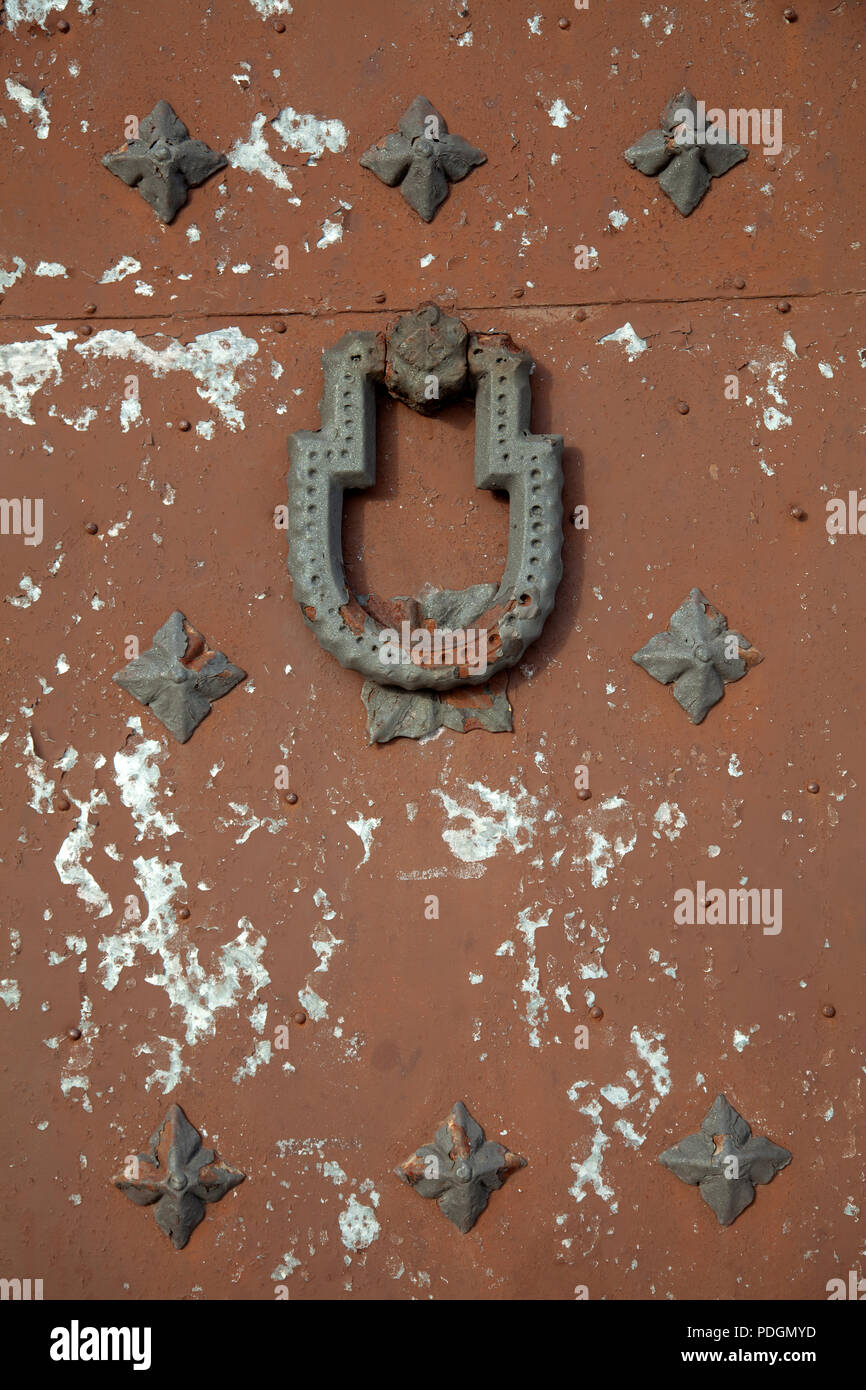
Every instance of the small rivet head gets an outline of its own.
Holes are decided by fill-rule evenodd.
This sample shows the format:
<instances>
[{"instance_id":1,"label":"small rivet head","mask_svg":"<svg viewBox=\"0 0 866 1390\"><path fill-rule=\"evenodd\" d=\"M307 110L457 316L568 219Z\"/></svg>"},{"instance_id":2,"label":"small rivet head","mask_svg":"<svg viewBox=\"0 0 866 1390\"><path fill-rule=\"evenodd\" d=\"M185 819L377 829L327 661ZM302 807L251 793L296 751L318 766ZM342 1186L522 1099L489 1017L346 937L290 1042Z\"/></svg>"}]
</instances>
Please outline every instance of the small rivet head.
<instances>
[{"instance_id":1,"label":"small rivet head","mask_svg":"<svg viewBox=\"0 0 866 1390\"><path fill-rule=\"evenodd\" d=\"M590 1017L595 1020L601 1020L604 1016L604 1011L600 1006L596 1005L590 1011Z\"/></svg>"},{"instance_id":2,"label":"small rivet head","mask_svg":"<svg viewBox=\"0 0 866 1390\"><path fill-rule=\"evenodd\" d=\"M296 804L298 801L298 796L296 792L292 791L288 791L285 795L284 799L287 804L292 805Z\"/></svg>"},{"instance_id":3,"label":"small rivet head","mask_svg":"<svg viewBox=\"0 0 866 1390\"><path fill-rule=\"evenodd\" d=\"M805 519L806 513L800 506L792 506L791 511L791 516L798 520L802 520Z\"/></svg>"},{"instance_id":4,"label":"small rivet head","mask_svg":"<svg viewBox=\"0 0 866 1390\"><path fill-rule=\"evenodd\" d=\"M790 23L793 23L797 21L798 17L797 11L792 7L786 7L783 12L783 16L786 21Z\"/></svg>"},{"instance_id":5,"label":"small rivet head","mask_svg":"<svg viewBox=\"0 0 866 1390\"><path fill-rule=\"evenodd\" d=\"M782 300L776 303L776 308L779 313L786 314L790 312L791 308L790 302L786 300Z\"/></svg>"},{"instance_id":6,"label":"small rivet head","mask_svg":"<svg viewBox=\"0 0 866 1390\"><path fill-rule=\"evenodd\" d=\"M307 1019L307 1013L303 1010L298 1010L293 1013L292 1018L293 1022L300 1026L306 1023Z\"/></svg>"},{"instance_id":7,"label":"small rivet head","mask_svg":"<svg viewBox=\"0 0 866 1390\"><path fill-rule=\"evenodd\" d=\"M711 652L704 646L700 645L695 648L695 656L697 660L703 663L708 663L711 659Z\"/></svg>"},{"instance_id":8,"label":"small rivet head","mask_svg":"<svg viewBox=\"0 0 866 1390\"><path fill-rule=\"evenodd\" d=\"M191 422L185 419L181 419L178 423L178 427L180 431L184 432L188 432L191 428Z\"/></svg>"},{"instance_id":9,"label":"small rivet head","mask_svg":"<svg viewBox=\"0 0 866 1390\"><path fill-rule=\"evenodd\" d=\"M830 1018L835 1017L836 1013L835 1007L832 1004L824 1005L822 1012L825 1017Z\"/></svg>"},{"instance_id":10,"label":"small rivet head","mask_svg":"<svg viewBox=\"0 0 866 1390\"><path fill-rule=\"evenodd\" d=\"M807 786L807 791L812 794L816 794L820 791L820 787L819 783L815 781L811 781Z\"/></svg>"},{"instance_id":11,"label":"small rivet head","mask_svg":"<svg viewBox=\"0 0 866 1390\"><path fill-rule=\"evenodd\" d=\"M168 1178L167 1183L174 1191L181 1192L188 1186L188 1179L184 1173L173 1173Z\"/></svg>"},{"instance_id":12,"label":"small rivet head","mask_svg":"<svg viewBox=\"0 0 866 1390\"><path fill-rule=\"evenodd\" d=\"M76 1041L80 1039L82 1035L82 1030L78 1027L73 1027L67 1030L67 1035L71 1040Z\"/></svg>"},{"instance_id":13,"label":"small rivet head","mask_svg":"<svg viewBox=\"0 0 866 1390\"><path fill-rule=\"evenodd\" d=\"M583 800L587 800L591 798L591 792L589 788L580 788L578 791L578 795L579 799Z\"/></svg>"},{"instance_id":14,"label":"small rivet head","mask_svg":"<svg viewBox=\"0 0 866 1390\"><path fill-rule=\"evenodd\" d=\"M687 402L681 401L677 405L677 409L679 413L683 415L688 415L690 407Z\"/></svg>"},{"instance_id":15,"label":"small rivet head","mask_svg":"<svg viewBox=\"0 0 866 1390\"><path fill-rule=\"evenodd\" d=\"M91 521L86 523L84 528L87 533L91 535L96 535L98 532L98 527L97 523Z\"/></svg>"},{"instance_id":16,"label":"small rivet head","mask_svg":"<svg viewBox=\"0 0 866 1390\"><path fill-rule=\"evenodd\" d=\"M463 1159L456 1164L454 1171L454 1176L456 1181L462 1184L468 1183L472 1177L472 1170L470 1164Z\"/></svg>"},{"instance_id":17,"label":"small rivet head","mask_svg":"<svg viewBox=\"0 0 866 1390\"><path fill-rule=\"evenodd\" d=\"M745 289L746 283L745 278L739 276L734 279L734 287L739 290Z\"/></svg>"}]
</instances>

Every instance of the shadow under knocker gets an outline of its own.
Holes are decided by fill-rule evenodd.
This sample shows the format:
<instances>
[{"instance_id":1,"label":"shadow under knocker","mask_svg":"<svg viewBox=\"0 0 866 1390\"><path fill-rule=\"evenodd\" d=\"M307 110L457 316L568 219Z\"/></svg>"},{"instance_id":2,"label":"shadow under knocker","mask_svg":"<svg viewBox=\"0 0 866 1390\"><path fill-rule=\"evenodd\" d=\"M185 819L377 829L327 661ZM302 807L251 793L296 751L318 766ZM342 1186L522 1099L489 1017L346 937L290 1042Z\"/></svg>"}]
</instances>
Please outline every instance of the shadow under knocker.
<instances>
[{"instance_id":1,"label":"shadow under knocker","mask_svg":"<svg viewBox=\"0 0 866 1390\"><path fill-rule=\"evenodd\" d=\"M532 359L504 333L469 334L462 322L429 303L391 323L385 333L349 332L323 354L324 387L319 431L298 431L289 437L288 567L301 613L323 647L343 665L366 676L362 697L367 708L370 743L397 737L420 737L444 725L464 732L467 728L511 729L511 709L503 690L487 710L457 707L439 697L455 687L481 685L516 663L539 634L552 609L562 570L562 437L530 433ZM415 598L386 601L348 591L342 554L343 491L373 486L376 470L376 385L414 409L429 414L448 401L470 393L475 397L475 487L506 491L510 501L507 563L500 584L480 584L461 590L426 589Z\"/></svg>"}]
</instances>

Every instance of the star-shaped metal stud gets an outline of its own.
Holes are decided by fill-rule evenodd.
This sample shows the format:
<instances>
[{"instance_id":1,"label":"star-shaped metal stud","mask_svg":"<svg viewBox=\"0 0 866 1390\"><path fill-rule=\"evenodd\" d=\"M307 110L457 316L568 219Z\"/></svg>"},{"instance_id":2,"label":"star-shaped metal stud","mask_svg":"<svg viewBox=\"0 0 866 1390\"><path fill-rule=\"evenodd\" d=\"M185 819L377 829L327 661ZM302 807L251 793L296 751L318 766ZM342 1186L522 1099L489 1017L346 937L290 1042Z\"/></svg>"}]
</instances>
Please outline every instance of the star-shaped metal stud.
<instances>
[{"instance_id":1,"label":"star-shaped metal stud","mask_svg":"<svg viewBox=\"0 0 866 1390\"><path fill-rule=\"evenodd\" d=\"M684 216L689 216L699 204L708 189L712 179L720 177L748 156L748 150L731 139L724 128L707 124L699 117L697 101L687 89L672 99L661 115L661 128L648 132L623 153L628 164L649 176L659 175L659 185Z\"/></svg>"},{"instance_id":2,"label":"star-shaped metal stud","mask_svg":"<svg viewBox=\"0 0 866 1390\"><path fill-rule=\"evenodd\" d=\"M106 154L102 161L103 165L130 186L137 186L141 195L154 209L163 222L170 223L187 200L188 189L198 185L227 164L226 156L211 149L201 141L190 138L188 129L166 100L159 100L149 115L140 122L138 137L119 150Z\"/></svg>"},{"instance_id":3,"label":"star-shaped metal stud","mask_svg":"<svg viewBox=\"0 0 866 1390\"><path fill-rule=\"evenodd\" d=\"M660 1155L658 1161L685 1183L698 1186L703 1199L714 1211L720 1224L728 1226L753 1202L756 1185L769 1183L776 1174L790 1163L793 1154L763 1137L754 1137L749 1125L723 1095L719 1094L707 1114L698 1132L690 1135Z\"/></svg>"},{"instance_id":4,"label":"star-shaped metal stud","mask_svg":"<svg viewBox=\"0 0 866 1390\"><path fill-rule=\"evenodd\" d=\"M246 672L229 662L222 652L212 653L197 670L190 663L205 652L205 638L188 622L180 611L175 610L154 636L152 648L129 662L127 666L113 676L113 680L141 703L149 707L171 733L183 744L211 711L211 703L225 695L246 677Z\"/></svg>"},{"instance_id":5,"label":"star-shaped metal stud","mask_svg":"<svg viewBox=\"0 0 866 1390\"><path fill-rule=\"evenodd\" d=\"M475 167L486 162L486 155L461 137L449 133L445 120L425 97L418 96L398 123L398 134L391 133L361 156L360 165L371 170L388 186L400 185L402 195L423 219L429 223L449 193L449 182L459 182Z\"/></svg>"},{"instance_id":6,"label":"star-shaped metal stud","mask_svg":"<svg viewBox=\"0 0 866 1390\"><path fill-rule=\"evenodd\" d=\"M113 1178L113 1184L137 1205L157 1205L154 1214L159 1228L169 1236L175 1249L182 1249L187 1243L193 1230L204 1218L206 1204L219 1201L246 1176L215 1157L214 1151L201 1148L201 1137L178 1105L171 1105L161 1125L151 1138L149 1151L127 1161L124 1171ZM142 1173L142 1165L153 1173Z\"/></svg>"},{"instance_id":7,"label":"star-shaped metal stud","mask_svg":"<svg viewBox=\"0 0 866 1390\"><path fill-rule=\"evenodd\" d=\"M698 588L693 588L688 598L670 618L670 631L653 636L642 649L633 655L632 660L664 685L674 682L673 694L696 725L702 721L711 707L722 698L725 683L741 679L751 667L760 663L764 656L742 634L728 630L726 618L709 602Z\"/></svg>"},{"instance_id":8,"label":"star-shaped metal stud","mask_svg":"<svg viewBox=\"0 0 866 1390\"><path fill-rule=\"evenodd\" d=\"M443 1214L464 1234L470 1230L487 1205L490 1193L499 1188L510 1173L527 1165L526 1160L506 1150L500 1143L485 1140L484 1130L472 1117L462 1102L457 1102L430 1144L422 1146L394 1171L422 1197L436 1199Z\"/></svg>"}]
</instances>

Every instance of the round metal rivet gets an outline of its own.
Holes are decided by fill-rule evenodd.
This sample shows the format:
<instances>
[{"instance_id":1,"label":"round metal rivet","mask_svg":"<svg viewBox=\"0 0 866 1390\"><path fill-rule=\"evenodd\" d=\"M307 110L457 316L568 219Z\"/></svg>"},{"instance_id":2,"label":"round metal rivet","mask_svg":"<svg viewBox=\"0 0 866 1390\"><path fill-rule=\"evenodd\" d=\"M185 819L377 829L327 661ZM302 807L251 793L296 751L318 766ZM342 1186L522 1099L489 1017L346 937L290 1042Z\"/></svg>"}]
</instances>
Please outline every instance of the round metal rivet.
<instances>
[{"instance_id":1,"label":"round metal rivet","mask_svg":"<svg viewBox=\"0 0 866 1390\"><path fill-rule=\"evenodd\" d=\"M797 11L792 7L786 7L783 12L783 16L786 21L790 23L796 22L798 18Z\"/></svg>"},{"instance_id":2,"label":"round metal rivet","mask_svg":"<svg viewBox=\"0 0 866 1390\"><path fill-rule=\"evenodd\" d=\"M286 803L293 805L297 803L298 799L298 795L293 791L286 792L285 799Z\"/></svg>"},{"instance_id":3,"label":"round metal rivet","mask_svg":"<svg viewBox=\"0 0 866 1390\"><path fill-rule=\"evenodd\" d=\"M307 1016L306 1012L302 1010L299 1010L292 1014L292 1019L296 1024L301 1025L305 1024L307 1020Z\"/></svg>"},{"instance_id":4,"label":"round metal rivet","mask_svg":"<svg viewBox=\"0 0 866 1390\"><path fill-rule=\"evenodd\" d=\"M91 521L86 523L84 528L87 533L91 535L96 535L98 532L98 527L97 523Z\"/></svg>"},{"instance_id":5,"label":"round metal rivet","mask_svg":"<svg viewBox=\"0 0 866 1390\"><path fill-rule=\"evenodd\" d=\"M180 431L184 432L188 432L191 428L191 422L185 419L181 419L178 423L178 427Z\"/></svg>"},{"instance_id":6,"label":"round metal rivet","mask_svg":"<svg viewBox=\"0 0 866 1390\"><path fill-rule=\"evenodd\" d=\"M189 907L183 906L178 909L178 917L183 920L188 920L190 916L190 912Z\"/></svg>"},{"instance_id":7,"label":"round metal rivet","mask_svg":"<svg viewBox=\"0 0 866 1390\"><path fill-rule=\"evenodd\" d=\"M689 404L683 401L679 401L677 405L677 409L680 414L685 415L689 414Z\"/></svg>"},{"instance_id":8,"label":"round metal rivet","mask_svg":"<svg viewBox=\"0 0 866 1390\"><path fill-rule=\"evenodd\" d=\"M286 29L286 26L284 22L280 20L276 20L273 25L274 30L278 33L284 33Z\"/></svg>"},{"instance_id":9,"label":"round metal rivet","mask_svg":"<svg viewBox=\"0 0 866 1390\"><path fill-rule=\"evenodd\" d=\"M590 1011L590 1017L596 1020L602 1019L604 1016L604 1011L600 1006L596 1005Z\"/></svg>"},{"instance_id":10,"label":"round metal rivet","mask_svg":"<svg viewBox=\"0 0 866 1390\"><path fill-rule=\"evenodd\" d=\"M513 298L522 298L525 292L523 286L516 286L512 288L511 294Z\"/></svg>"},{"instance_id":11,"label":"round metal rivet","mask_svg":"<svg viewBox=\"0 0 866 1390\"><path fill-rule=\"evenodd\" d=\"M576 321L581 322L585 321L587 316L586 312L583 308L579 308L574 311L573 317Z\"/></svg>"},{"instance_id":12,"label":"round metal rivet","mask_svg":"<svg viewBox=\"0 0 866 1390\"><path fill-rule=\"evenodd\" d=\"M825 1005L822 1011L824 1016L828 1018L835 1017L836 1011L834 1005Z\"/></svg>"},{"instance_id":13,"label":"round metal rivet","mask_svg":"<svg viewBox=\"0 0 866 1390\"><path fill-rule=\"evenodd\" d=\"M88 303L84 305L84 312L87 314L91 314L95 313L97 307L95 303Z\"/></svg>"},{"instance_id":14,"label":"round metal rivet","mask_svg":"<svg viewBox=\"0 0 866 1390\"><path fill-rule=\"evenodd\" d=\"M578 797L582 800L586 800L591 798L591 791L587 788L581 788L578 792Z\"/></svg>"},{"instance_id":15,"label":"round metal rivet","mask_svg":"<svg viewBox=\"0 0 866 1390\"><path fill-rule=\"evenodd\" d=\"M54 804L56 809L61 812L70 810L70 802L64 793L57 796Z\"/></svg>"},{"instance_id":16,"label":"round metal rivet","mask_svg":"<svg viewBox=\"0 0 866 1390\"><path fill-rule=\"evenodd\" d=\"M90 324L79 325L78 333L83 337L88 337L94 332Z\"/></svg>"},{"instance_id":17,"label":"round metal rivet","mask_svg":"<svg viewBox=\"0 0 866 1390\"><path fill-rule=\"evenodd\" d=\"M70 29L70 23L65 19L60 19L57 23L57 29L62 33L68 33Z\"/></svg>"},{"instance_id":18,"label":"round metal rivet","mask_svg":"<svg viewBox=\"0 0 866 1390\"><path fill-rule=\"evenodd\" d=\"M380 291L374 294L373 297L374 302L379 303L384 303L387 297L385 293Z\"/></svg>"},{"instance_id":19,"label":"round metal rivet","mask_svg":"<svg viewBox=\"0 0 866 1390\"><path fill-rule=\"evenodd\" d=\"M282 320L278 320L274 322L273 327L274 331L278 333L284 333L286 330L286 324Z\"/></svg>"},{"instance_id":20,"label":"round metal rivet","mask_svg":"<svg viewBox=\"0 0 866 1390\"><path fill-rule=\"evenodd\" d=\"M795 519L800 520L805 519L806 513L800 506L793 506L791 509L791 514Z\"/></svg>"},{"instance_id":21,"label":"round metal rivet","mask_svg":"<svg viewBox=\"0 0 866 1390\"><path fill-rule=\"evenodd\" d=\"M807 786L807 791L812 794L817 794L820 790L820 786L818 782L812 781Z\"/></svg>"},{"instance_id":22,"label":"round metal rivet","mask_svg":"<svg viewBox=\"0 0 866 1390\"><path fill-rule=\"evenodd\" d=\"M559 27L564 30L570 28L571 21L567 18L559 18L558 23Z\"/></svg>"},{"instance_id":23,"label":"round metal rivet","mask_svg":"<svg viewBox=\"0 0 866 1390\"><path fill-rule=\"evenodd\" d=\"M790 302L786 300L777 301L776 307L777 311L783 314L790 312L791 306Z\"/></svg>"},{"instance_id":24,"label":"round metal rivet","mask_svg":"<svg viewBox=\"0 0 866 1390\"><path fill-rule=\"evenodd\" d=\"M67 1030L67 1036L72 1040L79 1040L82 1035L81 1029L77 1027L73 1027Z\"/></svg>"},{"instance_id":25,"label":"round metal rivet","mask_svg":"<svg viewBox=\"0 0 866 1390\"><path fill-rule=\"evenodd\" d=\"M746 282L743 277L736 277L734 280L734 287L739 290L745 288Z\"/></svg>"}]
</instances>

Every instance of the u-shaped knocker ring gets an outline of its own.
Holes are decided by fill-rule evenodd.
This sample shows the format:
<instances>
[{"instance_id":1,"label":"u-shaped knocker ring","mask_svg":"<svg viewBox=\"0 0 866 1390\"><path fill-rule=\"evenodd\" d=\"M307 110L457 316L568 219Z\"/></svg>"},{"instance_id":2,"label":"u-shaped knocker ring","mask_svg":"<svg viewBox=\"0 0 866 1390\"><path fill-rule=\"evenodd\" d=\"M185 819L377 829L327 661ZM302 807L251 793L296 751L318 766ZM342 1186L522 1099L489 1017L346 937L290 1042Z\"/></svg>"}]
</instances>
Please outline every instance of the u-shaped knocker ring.
<instances>
[{"instance_id":1,"label":"u-shaped knocker ring","mask_svg":"<svg viewBox=\"0 0 866 1390\"><path fill-rule=\"evenodd\" d=\"M562 572L562 437L530 434L532 359L504 334L469 334L460 320L443 314L432 304L393 322L386 333L349 332L323 353L324 391L320 405L321 429L297 432L289 437L288 566L300 612L322 646L343 665L382 685L394 685L406 690L444 691L460 685L476 685L515 663L539 634L552 608ZM505 571L496 593L483 592L482 611L473 616L474 628L485 635L486 662L481 670L440 647L425 657L401 647L384 665L381 652L387 632L347 587L342 554L343 491L373 486L376 473L376 385L412 407L426 412L471 391L475 398L475 487L506 491L510 503L508 552ZM433 618L423 613L424 625L433 632Z\"/></svg>"}]
</instances>

